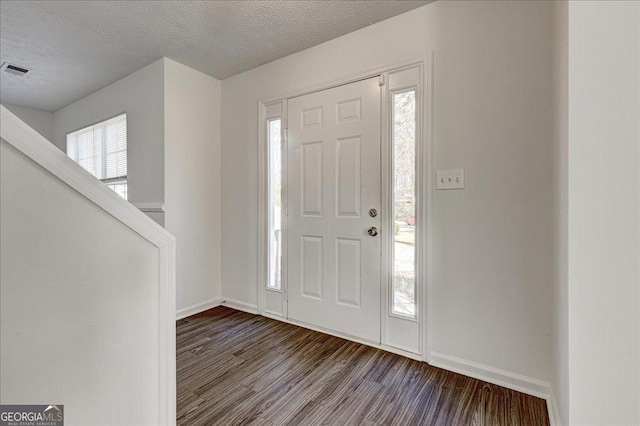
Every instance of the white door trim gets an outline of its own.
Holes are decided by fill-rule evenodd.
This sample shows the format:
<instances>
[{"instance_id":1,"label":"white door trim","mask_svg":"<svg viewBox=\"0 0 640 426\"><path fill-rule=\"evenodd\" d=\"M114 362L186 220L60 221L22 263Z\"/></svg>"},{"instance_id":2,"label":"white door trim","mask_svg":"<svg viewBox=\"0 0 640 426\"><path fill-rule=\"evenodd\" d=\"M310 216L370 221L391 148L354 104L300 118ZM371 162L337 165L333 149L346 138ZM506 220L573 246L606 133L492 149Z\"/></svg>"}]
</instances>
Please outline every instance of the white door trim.
<instances>
[{"instance_id":1,"label":"white door trim","mask_svg":"<svg viewBox=\"0 0 640 426\"><path fill-rule=\"evenodd\" d=\"M377 76L381 74L409 67L413 65L425 65L432 62L433 51L408 57L404 59L383 64L376 66L358 73L347 75L315 84L306 86L296 89L258 100L258 105L266 105L278 102L291 98L296 97L315 92L324 90Z\"/></svg>"},{"instance_id":2,"label":"white door trim","mask_svg":"<svg viewBox=\"0 0 640 426\"><path fill-rule=\"evenodd\" d=\"M381 324L382 332L382 344L410 352L423 353L424 329L424 300L423 295L424 281L421 277L425 262L423 256L425 249L422 245L426 236L425 230L427 222L425 211L427 204L423 195L423 177L425 171L423 157L423 96L424 64L418 64L394 70L384 74L385 83L383 92L382 113L382 191L383 207L382 211L383 229L393 229L395 222L393 216L393 177L392 173L393 153L393 109L392 104L395 94L415 91L416 97L416 218L416 228L417 244L415 248L415 275L416 279L415 294L416 311L413 318L393 313L393 255L394 241L393 234L388 232L383 235L383 249L382 258L383 278L387 281L382 283L381 308L384 319Z\"/></svg>"},{"instance_id":3,"label":"white door trim","mask_svg":"<svg viewBox=\"0 0 640 426\"><path fill-rule=\"evenodd\" d=\"M419 172L418 202L421 210L422 220L425 225L419 232L422 239L417 280L421 283L418 293L418 313L420 332L420 352L418 358L428 362L431 345L431 290L432 286L431 265L431 228L432 172L433 108L433 51L402 60L380 65L359 73L344 76L258 100L258 244L258 279L256 284L258 293L257 314L288 322L285 311L279 313L265 307L265 298L268 292L275 292L266 288L268 273L268 218L267 214L268 186L268 144L265 125L267 117L266 106L281 103L283 123L287 122L286 107L287 99L323 90L415 66L419 66L421 70L421 80L418 86L418 93L420 101L417 127L421 150L418 167L422 168ZM408 351L380 344L381 349L406 355ZM285 278L281 293L284 306L287 292ZM387 306L381 306L382 322L386 320ZM388 287L383 283L383 291L388 292ZM317 330L330 334L336 334L326 330ZM308 328L312 328L305 324L297 324ZM356 340L348 336L340 336L352 340ZM286 223L282 226L286 233ZM389 117L382 116L383 121Z\"/></svg>"}]
</instances>

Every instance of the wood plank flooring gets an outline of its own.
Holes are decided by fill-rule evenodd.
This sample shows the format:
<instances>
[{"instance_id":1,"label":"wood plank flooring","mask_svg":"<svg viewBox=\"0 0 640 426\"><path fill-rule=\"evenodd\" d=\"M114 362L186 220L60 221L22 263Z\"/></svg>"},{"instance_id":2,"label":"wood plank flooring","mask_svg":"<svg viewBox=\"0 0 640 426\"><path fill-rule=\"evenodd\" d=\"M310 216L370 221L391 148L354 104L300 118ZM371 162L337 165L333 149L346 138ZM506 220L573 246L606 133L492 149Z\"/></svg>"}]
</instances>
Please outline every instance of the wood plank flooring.
<instances>
[{"instance_id":1,"label":"wood plank flooring","mask_svg":"<svg viewBox=\"0 0 640 426\"><path fill-rule=\"evenodd\" d=\"M377 349L292 325L222 307L218 307L177 322L177 362L178 390L177 411L178 425L307 425L324 424L347 425L549 425L548 417L544 400L431 366Z\"/></svg>"}]
</instances>

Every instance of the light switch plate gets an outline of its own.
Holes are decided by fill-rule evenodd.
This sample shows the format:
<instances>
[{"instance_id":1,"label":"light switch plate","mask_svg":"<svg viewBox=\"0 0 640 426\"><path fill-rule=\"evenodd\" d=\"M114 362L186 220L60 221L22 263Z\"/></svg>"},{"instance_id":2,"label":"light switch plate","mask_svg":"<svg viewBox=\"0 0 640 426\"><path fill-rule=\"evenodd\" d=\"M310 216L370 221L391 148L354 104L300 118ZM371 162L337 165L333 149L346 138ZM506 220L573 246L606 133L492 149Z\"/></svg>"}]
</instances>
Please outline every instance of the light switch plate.
<instances>
[{"instance_id":1,"label":"light switch plate","mask_svg":"<svg viewBox=\"0 0 640 426\"><path fill-rule=\"evenodd\" d=\"M440 190L459 189L464 189L464 169L456 169L454 170L442 170L436 172L436 189Z\"/></svg>"}]
</instances>

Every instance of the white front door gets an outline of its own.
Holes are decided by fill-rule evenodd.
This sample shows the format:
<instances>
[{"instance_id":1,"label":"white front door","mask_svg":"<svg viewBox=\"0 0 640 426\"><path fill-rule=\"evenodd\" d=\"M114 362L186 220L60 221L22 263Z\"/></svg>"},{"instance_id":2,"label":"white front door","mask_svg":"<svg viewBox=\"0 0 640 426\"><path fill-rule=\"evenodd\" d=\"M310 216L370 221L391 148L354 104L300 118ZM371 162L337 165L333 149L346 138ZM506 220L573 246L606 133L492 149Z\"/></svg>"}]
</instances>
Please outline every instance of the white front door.
<instances>
[{"instance_id":1,"label":"white front door","mask_svg":"<svg viewBox=\"0 0 640 426\"><path fill-rule=\"evenodd\" d=\"M379 78L373 78L294 98L288 100L288 295L288 315L290 319L374 342L380 342L380 277L381 263L380 212L381 204L380 95Z\"/></svg>"}]
</instances>

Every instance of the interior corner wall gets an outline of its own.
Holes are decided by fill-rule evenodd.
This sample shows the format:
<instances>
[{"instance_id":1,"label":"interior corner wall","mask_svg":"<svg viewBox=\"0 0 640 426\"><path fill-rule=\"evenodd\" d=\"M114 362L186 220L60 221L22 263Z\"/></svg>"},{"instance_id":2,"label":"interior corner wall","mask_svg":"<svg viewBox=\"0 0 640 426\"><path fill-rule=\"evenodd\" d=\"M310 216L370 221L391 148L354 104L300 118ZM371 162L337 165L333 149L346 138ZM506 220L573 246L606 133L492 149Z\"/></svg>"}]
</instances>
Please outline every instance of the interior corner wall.
<instances>
[{"instance_id":1,"label":"interior corner wall","mask_svg":"<svg viewBox=\"0 0 640 426\"><path fill-rule=\"evenodd\" d=\"M569 121L568 168L568 199L569 355L569 423L579 425L640 425L640 2L570 2L568 7L568 117Z\"/></svg>"},{"instance_id":2,"label":"interior corner wall","mask_svg":"<svg viewBox=\"0 0 640 426\"><path fill-rule=\"evenodd\" d=\"M165 228L176 236L177 250L177 292L176 297L178 313L201 310L219 303L221 291L220 286L221 263L220 258L220 96L221 92L220 81L169 59L165 58L164 93L165 116L164 121L164 146Z\"/></svg>"},{"instance_id":3,"label":"interior corner wall","mask_svg":"<svg viewBox=\"0 0 640 426\"><path fill-rule=\"evenodd\" d=\"M554 101L553 105L554 117L554 133L555 157L554 178L556 186L555 201L553 209L555 213L554 240L556 256L553 298L552 331L552 369L553 408L557 410L555 414L563 425L569 425L569 380L568 277L568 87L568 0L554 1L554 19L553 26L554 48Z\"/></svg>"},{"instance_id":4,"label":"interior corner wall","mask_svg":"<svg viewBox=\"0 0 640 426\"><path fill-rule=\"evenodd\" d=\"M66 151L66 134L125 112L128 117L128 169L129 201L135 204L164 204L164 213L147 213L177 238L177 270L176 309L180 311L198 310L219 302L220 292L220 81L166 58L163 58L54 113L54 144L62 150Z\"/></svg>"},{"instance_id":5,"label":"interior corner wall","mask_svg":"<svg viewBox=\"0 0 640 426\"><path fill-rule=\"evenodd\" d=\"M54 114L50 112L41 110L3 103L2 105L35 130L49 141L53 141L54 137Z\"/></svg>"},{"instance_id":6,"label":"interior corner wall","mask_svg":"<svg viewBox=\"0 0 640 426\"><path fill-rule=\"evenodd\" d=\"M432 304L431 351L466 362L546 382L552 380L551 331L555 252L553 211L556 187L552 171L556 160L553 129L553 2L439 1L430 4L222 81L222 266L222 297L254 307L257 303L257 227L258 101L341 77L345 77L418 54L434 50L434 108L432 170L465 168L466 186L463 191L432 191Z\"/></svg>"},{"instance_id":7,"label":"interior corner wall","mask_svg":"<svg viewBox=\"0 0 640 426\"><path fill-rule=\"evenodd\" d=\"M66 137L68 133L113 117L126 112L128 120L127 126L128 140L128 200L134 204L143 203L164 204L164 196L164 60L161 59L59 110L54 113L54 135L52 142L60 149L66 153ZM162 225L162 218L153 217Z\"/></svg>"}]
</instances>

